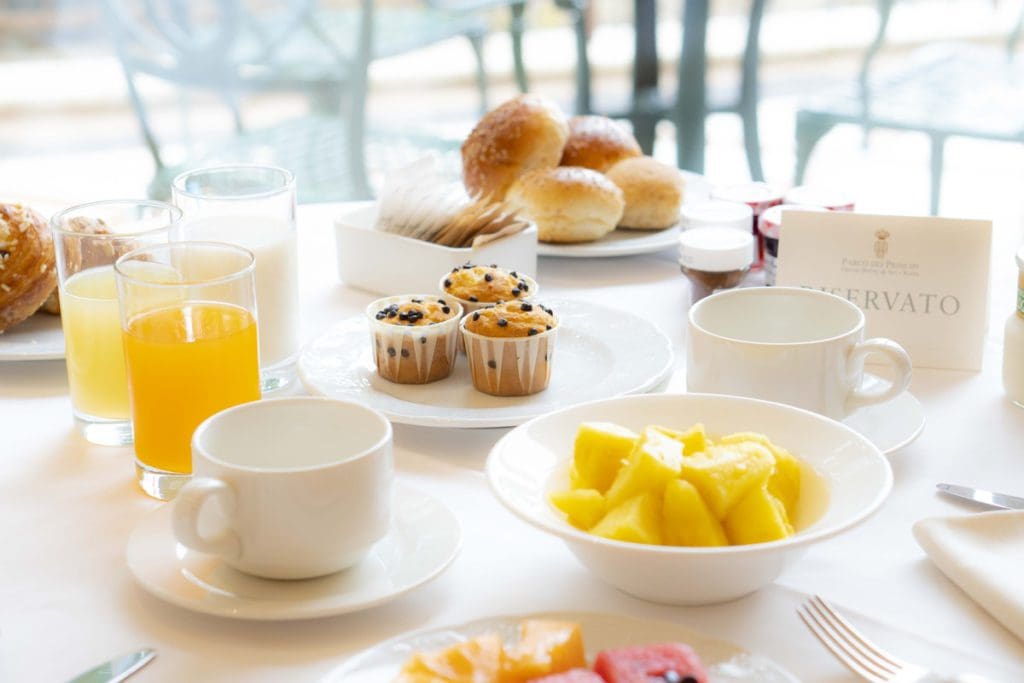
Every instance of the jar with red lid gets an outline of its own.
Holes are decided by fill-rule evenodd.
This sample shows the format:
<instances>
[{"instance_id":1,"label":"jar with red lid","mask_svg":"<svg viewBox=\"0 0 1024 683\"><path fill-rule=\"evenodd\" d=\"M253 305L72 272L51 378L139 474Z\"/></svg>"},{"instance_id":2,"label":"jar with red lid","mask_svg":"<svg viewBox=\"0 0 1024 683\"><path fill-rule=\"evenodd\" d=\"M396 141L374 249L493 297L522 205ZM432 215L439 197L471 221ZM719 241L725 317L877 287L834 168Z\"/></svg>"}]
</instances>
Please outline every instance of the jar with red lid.
<instances>
[{"instance_id":1,"label":"jar with red lid","mask_svg":"<svg viewBox=\"0 0 1024 683\"><path fill-rule=\"evenodd\" d=\"M740 184L713 188L711 195L711 199L743 203L750 207L752 211L752 219L751 232L755 242L754 263L752 268L757 269L763 267L765 259L765 246L764 241L759 231L759 217L763 212L772 207L782 204L782 193L763 181Z\"/></svg>"},{"instance_id":2,"label":"jar with red lid","mask_svg":"<svg viewBox=\"0 0 1024 683\"><path fill-rule=\"evenodd\" d=\"M765 244L765 286L773 286L776 280L778 255L783 213L789 211L828 212L824 208L813 206L782 204L767 209L760 217L759 224L759 232Z\"/></svg>"}]
</instances>

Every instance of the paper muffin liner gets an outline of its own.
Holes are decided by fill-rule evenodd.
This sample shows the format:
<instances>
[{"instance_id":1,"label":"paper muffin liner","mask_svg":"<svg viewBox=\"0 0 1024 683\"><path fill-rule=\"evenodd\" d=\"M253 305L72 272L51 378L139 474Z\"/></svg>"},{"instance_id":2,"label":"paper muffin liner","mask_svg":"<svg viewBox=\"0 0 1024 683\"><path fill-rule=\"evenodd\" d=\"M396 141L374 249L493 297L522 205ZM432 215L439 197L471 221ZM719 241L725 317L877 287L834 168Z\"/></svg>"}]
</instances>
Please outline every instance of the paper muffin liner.
<instances>
[{"instance_id":1,"label":"paper muffin liner","mask_svg":"<svg viewBox=\"0 0 1024 683\"><path fill-rule=\"evenodd\" d=\"M394 303L404 303L413 298L436 302L441 296L412 294L387 297L375 301L366 308L371 340L371 346L378 374L384 379L401 384L426 384L449 376L456 362L462 307L456 302L446 303L453 308L455 314L450 318L435 324L418 326L396 325L377 320L375 316L378 311Z\"/></svg>"},{"instance_id":2,"label":"paper muffin liner","mask_svg":"<svg viewBox=\"0 0 1024 683\"><path fill-rule=\"evenodd\" d=\"M550 378L558 326L534 336L518 337L489 337L466 330L464 317L460 327L474 387L481 392L497 396L523 396L537 393L547 388Z\"/></svg>"}]
</instances>

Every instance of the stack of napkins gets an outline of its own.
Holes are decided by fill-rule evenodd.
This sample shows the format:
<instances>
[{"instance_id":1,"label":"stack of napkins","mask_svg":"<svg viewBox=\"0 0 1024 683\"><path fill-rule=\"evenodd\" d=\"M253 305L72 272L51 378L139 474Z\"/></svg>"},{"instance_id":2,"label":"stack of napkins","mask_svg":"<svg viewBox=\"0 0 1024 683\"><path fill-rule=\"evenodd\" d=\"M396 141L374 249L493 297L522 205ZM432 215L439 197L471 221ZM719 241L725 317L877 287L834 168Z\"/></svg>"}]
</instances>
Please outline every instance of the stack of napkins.
<instances>
[{"instance_id":1,"label":"stack of napkins","mask_svg":"<svg viewBox=\"0 0 1024 683\"><path fill-rule=\"evenodd\" d=\"M916 523L913 529L915 539L942 572L1020 639L1024 640L1024 511L997 511L952 517L924 519Z\"/></svg>"}]
</instances>

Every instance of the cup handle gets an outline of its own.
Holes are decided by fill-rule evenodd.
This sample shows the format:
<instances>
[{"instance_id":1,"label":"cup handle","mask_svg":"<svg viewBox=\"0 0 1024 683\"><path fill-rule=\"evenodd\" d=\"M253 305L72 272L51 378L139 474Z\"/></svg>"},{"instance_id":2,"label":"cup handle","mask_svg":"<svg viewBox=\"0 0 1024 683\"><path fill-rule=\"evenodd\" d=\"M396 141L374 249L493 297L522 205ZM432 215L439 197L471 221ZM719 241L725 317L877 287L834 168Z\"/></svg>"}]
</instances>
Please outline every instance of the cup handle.
<instances>
[{"instance_id":1,"label":"cup handle","mask_svg":"<svg viewBox=\"0 0 1024 683\"><path fill-rule=\"evenodd\" d=\"M847 414L861 407L890 400L905 391L910 381L912 369L911 359L905 349L896 342L885 338L872 338L856 344L848 356L848 365L862 362L865 357L873 353L879 353L886 357L896 370L897 376L888 386L880 390L866 391L862 385L854 388L847 398Z\"/></svg>"},{"instance_id":2,"label":"cup handle","mask_svg":"<svg viewBox=\"0 0 1024 683\"><path fill-rule=\"evenodd\" d=\"M205 537L199 532L198 525L200 512L207 501L217 495L222 496L229 510L233 510L235 506L235 492L229 485L220 479L201 477L192 479L179 491L174 502L173 516L173 531L179 542L188 547L201 552L222 556L228 559L237 559L241 553L241 543L237 534L229 527L210 537Z\"/></svg>"}]
</instances>

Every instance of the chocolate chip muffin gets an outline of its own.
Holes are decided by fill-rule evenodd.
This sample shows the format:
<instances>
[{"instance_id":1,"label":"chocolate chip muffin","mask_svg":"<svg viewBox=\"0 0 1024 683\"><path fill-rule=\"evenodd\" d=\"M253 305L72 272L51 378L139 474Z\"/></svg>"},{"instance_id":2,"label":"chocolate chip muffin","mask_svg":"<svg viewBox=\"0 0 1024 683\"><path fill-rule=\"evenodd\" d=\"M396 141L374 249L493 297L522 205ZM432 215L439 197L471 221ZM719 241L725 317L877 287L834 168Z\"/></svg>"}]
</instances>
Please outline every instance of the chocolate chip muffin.
<instances>
[{"instance_id":1,"label":"chocolate chip muffin","mask_svg":"<svg viewBox=\"0 0 1024 683\"><path fill-rule=\"evenodd\" d=\"M462 320L462 335L474 387L484 393L500 396L522 396L537 393L546 389L550 380L551 364L559 321L552 310L538 303L515 301L498 304L471 313Z\"/></svg>"},{"instance_id":2,"label":"chocolate chip muffin","mask_svg":"<svg viewBox=\"0 0 1024 683\"><path fill-rule=\"evenodd\" d=\"M385 379L402 384L424 384L448 377L454 365L457 352L458 326L463 310L457 302L430 295L400 295L377 300L367 307L366 314L370 323L371 343L378 374Z\"/></svg>"},{"instance_id":3,"label":"chocolate chip muffin","mask_svg":"<svg viewBox=\"0 0 1024 683\"><path fill-rule=\"evenodd\" d=\"M557 324L552 311L542 305L529 302L509 302L475 312L468 316L465 329L476 334L488 337L499 337L508 338L533 336L552 329Z\"/></svg>"},{"instance_id":4,"label":"chocolate chip muffin","mask_svg":"<svg viewBox=\"0 0 1024 683\"><path fill-rule=\"evenodd\" d=\"M442 276L440 287L442 295L453 298L462 304L467 313L502 302L529 299L537 294L537 285L533 279L517 272L507 270L496 265L482 266L468 263Z\"/></svg>"}]
</instances>

